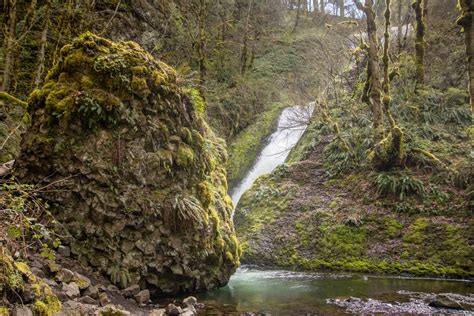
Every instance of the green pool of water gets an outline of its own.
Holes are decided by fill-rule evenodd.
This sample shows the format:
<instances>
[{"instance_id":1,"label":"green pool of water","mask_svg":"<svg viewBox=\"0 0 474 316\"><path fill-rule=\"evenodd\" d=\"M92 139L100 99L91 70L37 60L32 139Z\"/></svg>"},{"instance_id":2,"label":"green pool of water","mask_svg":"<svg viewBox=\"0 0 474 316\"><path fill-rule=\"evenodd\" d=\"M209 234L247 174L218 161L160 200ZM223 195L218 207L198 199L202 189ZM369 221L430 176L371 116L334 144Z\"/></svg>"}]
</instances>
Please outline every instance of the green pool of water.
<instances>
[{"instance_id":1,"label":"green pool of water","mask_svg":"<svg viewBox=\"0 0 474 316\"><path fill-rule=\"evenodd\" d=\"M337 315L344 314L345 310L339 307L325 303L326 299L346 297L371 298L386 301L400 301L404 299L404 295L396 294L400 290L417 292L436 293L454 293L468 295L473 292L474 283L469 281L415 278L390 277L343 273L314 273L294 272L278 270L262 270L244 267L238 270L226 287L198 295L198 300L206 304L206 309L202 311L202 315L239 315L245 312L279 315Z\"/></svg>"}]
</instances>

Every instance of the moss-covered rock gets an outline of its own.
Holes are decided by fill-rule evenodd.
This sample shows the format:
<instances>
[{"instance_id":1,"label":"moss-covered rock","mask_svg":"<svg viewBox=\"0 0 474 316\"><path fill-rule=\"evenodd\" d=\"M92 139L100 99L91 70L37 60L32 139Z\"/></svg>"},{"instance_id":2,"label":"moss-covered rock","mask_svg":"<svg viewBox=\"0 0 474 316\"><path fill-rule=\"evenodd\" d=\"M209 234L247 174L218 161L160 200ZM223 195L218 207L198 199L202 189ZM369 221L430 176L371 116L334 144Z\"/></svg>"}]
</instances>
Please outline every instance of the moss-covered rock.
<instances>
[{"instance_id":1,"label":"moss-covered rock","mask_svg":"<svg viewBox=\"0 0 474 316\"><path fill-rule=\"evenodd\" d=\"M42 88L33 92L28 102L33 123L24 136L16 174L20 180L48 188L41 191L42 197L49 202L53 213L66 230L73 254L83 261L110 275L111 280L124 287L134 282L155 290L156 294L208 289L224 285L239 264L239 248L231 219L232 203L227 194L226 174L224 168L226 153L224 142L215 137L202 117L202 104L196 104L196 93L177 83L174 69L155 59L134 42L115 43L86 32L63 48L58 63L51 69Z\"/></svg>"},{"instance_id":2,"label":"moss-covered rock","mask_svg":"<svg viewBox=\"0 0 474 316\"><path fill-rule=\"evenodd\" d=\"M35 315L46 316L51 316L61 310L61 304L58 298L50 287L32 273L29 267L25 262L19 261L15 261L6 248L0 246L0 295L5 298L22 303L21 296L24 292L28 292L32 296ZM0 315L9 315L8 309L0 307Z\"/></svg>"}]
</instances>

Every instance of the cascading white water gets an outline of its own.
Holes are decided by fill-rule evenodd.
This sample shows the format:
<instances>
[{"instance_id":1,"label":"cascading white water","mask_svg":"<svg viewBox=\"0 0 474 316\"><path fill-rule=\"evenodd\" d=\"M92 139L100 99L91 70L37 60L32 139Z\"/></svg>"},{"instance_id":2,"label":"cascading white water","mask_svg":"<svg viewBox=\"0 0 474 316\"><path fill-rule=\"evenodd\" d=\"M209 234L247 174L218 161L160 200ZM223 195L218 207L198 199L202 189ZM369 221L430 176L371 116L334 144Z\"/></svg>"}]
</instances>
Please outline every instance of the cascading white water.
<instances>
[{"instance_id":1,"label":"cascading white water","mask_svg":"<svg viewBox=\"0 0 474 316\"><path fill-rule=\"evenodd\" d=\"M309 118L314 108L314 104L310 104L306 107L297 106L284 109L279 118L277 130L270 136L268 143L263 149L251 169L240 183L236 187L231 190L231 197L236 207L243 193L250 188L255 180L259 177L274 170L280 164L284 163L290 151L296 144L303 134L309 121Z\"/></svg>"}]
</instances>

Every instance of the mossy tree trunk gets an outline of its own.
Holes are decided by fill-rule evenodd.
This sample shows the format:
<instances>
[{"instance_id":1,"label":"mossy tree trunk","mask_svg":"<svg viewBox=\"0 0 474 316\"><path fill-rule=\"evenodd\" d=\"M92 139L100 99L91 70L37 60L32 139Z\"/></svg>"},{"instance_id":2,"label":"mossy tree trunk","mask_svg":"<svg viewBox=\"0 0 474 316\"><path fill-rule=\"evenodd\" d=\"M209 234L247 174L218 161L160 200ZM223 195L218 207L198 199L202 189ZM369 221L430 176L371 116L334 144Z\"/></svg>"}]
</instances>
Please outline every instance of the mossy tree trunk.
<instances>
[{"instance_id":1,"label":"mossy tree trunk","mask_svg":"<svg viewBox=\"0 0 474 316\"><path fill-rule=\"evenodd\" d=\"M13 69L14 61L14 50L16 35L17 9L17 0L10 0L7 5L8 9L7 14L8 24L8 28L6 36L5 34L4 53L4 68L2 84L0 88L0 91L8 91L10 87L10 82Z\"/></svg>"},{"instance_id":2,"label":"mossy tree trunk","mask_svg":"<svg viewBox=\"0 0 474 316\"><path fill-rule=\"evenodd\" d=\"M371 108L373 116L373 121L375 132L375 139L379 140L383 138L383 109L381 97L381 88L378 49L377 29L375 20L374 1L372 0L365 0L365 5L362 4L360 0L355 0L355 4L359 10L363 11L366 16L367 22L367 34L369 42L368 53L368 72L371 76L366 79L370 81L370 93L369 91Z\"/></svg>"},{"instance_id":3,"label":"mossy tree trunk","mask_svg":"<svg viewBox=\"0 0 474 316\"><path fill-rule=\"evenodd\" d=\"M471 111L474 116L474 61L473 57L474 51L474 26L472 22L473 17L474 5L473 0L460 0L459 3L461 11L461 15L457 22L463 29L465 36L466 51L467 61L467 65L469 80L469 88Z\"/></svg>"},{"instance_id":4,"label":"mossy tree trunk","mask_svg":"<svg viewBox=\"0 0 474 316\"><path fill-rule=\"evenodd\" d=\"M241 74L245 74L246 70L247 70L248 50L249 35L250 29L250 18L253 7L253 2L254 1L250 0L248 6L243 37L243 41L241 51L240 57L241 61Z\"/></svg>"},{"instance_id":5,"label":"mossy tree trunk","mask_svg":"<svg viewBox=\"0 0 474 316\"><path fill-rule=\"evenodd\" d=\"M415 11L416 27L415 51L416 63L416 76L417 84L423 84L425 79L424 59L425 51L425 42L424 38L426 29L426 25L425 21L426 17L425 15L427 11L426 8L426 0L415 0L412 5L412 7Z\"/></svg>"}]
</instances>

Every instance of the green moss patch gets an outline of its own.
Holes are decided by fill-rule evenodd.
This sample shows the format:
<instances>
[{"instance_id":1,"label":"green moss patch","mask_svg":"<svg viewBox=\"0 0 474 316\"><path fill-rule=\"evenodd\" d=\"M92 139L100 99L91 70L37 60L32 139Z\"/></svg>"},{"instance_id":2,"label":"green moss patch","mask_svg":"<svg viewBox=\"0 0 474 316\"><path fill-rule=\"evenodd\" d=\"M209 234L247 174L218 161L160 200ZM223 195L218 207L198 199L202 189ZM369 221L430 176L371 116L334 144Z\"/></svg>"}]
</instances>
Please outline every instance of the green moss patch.
<instances>
[{"instance_id":1,"label":"green moss patch","mask_svg":"<svg viewBox=\"0 0 474 316\"><path fill-rule=\"evenodd\" d=\"M263 113L255 119L254 123L241 132L236 138L231 141L229 148L229 160L227 164L228 180L231 185L234 184L243 178L257 158L260 151L264 145L267 137L271 135L276 127L281 112L284 108L284 105L276 105L268 111Z\"/></svg>"}]
</instances>

